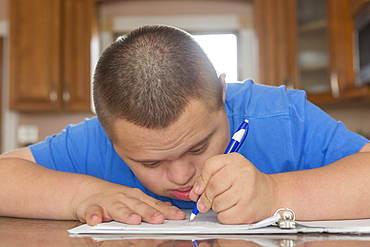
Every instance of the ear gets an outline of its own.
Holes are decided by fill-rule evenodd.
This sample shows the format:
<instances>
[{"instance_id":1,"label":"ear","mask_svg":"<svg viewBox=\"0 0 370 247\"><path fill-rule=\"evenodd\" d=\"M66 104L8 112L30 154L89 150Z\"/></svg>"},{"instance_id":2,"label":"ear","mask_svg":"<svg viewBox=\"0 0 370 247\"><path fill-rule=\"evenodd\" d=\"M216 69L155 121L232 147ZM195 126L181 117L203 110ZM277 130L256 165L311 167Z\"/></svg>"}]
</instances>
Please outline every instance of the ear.
<instances>
[{"instance_id":1,"label":"ear","mask_svg":"<svg viewBox=\"0 0 370 247\"><path fill-rule=\"evenodd\" d=\"M224 103L226 100L226 80L225 82L226 75L227 74L223 73L219 76L219 80L221 81L223 88L222 96L223 100Z\"/></svg>"}]
</instances>

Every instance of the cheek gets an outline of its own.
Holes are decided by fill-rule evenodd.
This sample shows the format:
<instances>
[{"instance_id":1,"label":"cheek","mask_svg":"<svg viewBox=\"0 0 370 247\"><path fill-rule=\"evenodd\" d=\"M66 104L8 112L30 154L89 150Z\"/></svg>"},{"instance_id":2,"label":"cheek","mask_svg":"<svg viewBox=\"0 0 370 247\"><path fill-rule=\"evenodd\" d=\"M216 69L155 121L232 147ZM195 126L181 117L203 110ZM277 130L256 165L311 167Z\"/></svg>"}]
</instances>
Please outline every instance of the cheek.
<instances>
[{"instance_id":1,"label":"cheek","mask_svg":"<svg viewBox=\"0 0 370 247\"><path fill-rule=\"evenodd\" d=\"M224 153L230 140L229 137L228 133L220 135L213 143L213 146L209 149L211 149L210 152L212 153L211 156L219 155Z\"/></svg>"},{"instance_id":2,"label":"cheek","mask_svg":"<svg viewBox=\"0 0 370 247\"><path fill-rule=\"evenodd\" d=\"M216 155L222 154L224 149L223 145L213 145L209 147L203 154L194 156L192 162L195 167L197 176L198 175L200 175L204 165L205 161L212 157Z\"/></svg>"},{"instance_id":3,"label":"cheek","mask_svg":"<svg viewBox=\"0 0 370 247\"><path fill-rule=\"evenodd\" d=\"M225 134L216 139L211 142L212 143L203 154L194 156L192 162L196 168L197 172L196 172L199 176L201 172L202 171L205 161L214 156L218 155L223 154L227 146L229 141L228 136L229 135Z\"/></svg>"}]
</instances>

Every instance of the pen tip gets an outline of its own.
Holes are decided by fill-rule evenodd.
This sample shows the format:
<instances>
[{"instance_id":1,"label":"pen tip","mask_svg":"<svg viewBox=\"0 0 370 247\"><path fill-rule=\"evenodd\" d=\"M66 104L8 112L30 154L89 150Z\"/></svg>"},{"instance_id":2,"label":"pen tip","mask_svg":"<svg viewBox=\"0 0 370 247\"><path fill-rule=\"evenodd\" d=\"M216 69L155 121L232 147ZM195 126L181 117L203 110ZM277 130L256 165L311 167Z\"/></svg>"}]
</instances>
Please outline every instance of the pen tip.
<instances>
[{"instance_id":1,"label":"pen tip","mask_svg":"<svg viewBox=\"0 0 370 247\"><path fill-rule=\"evenodd\" d=\"M194 219L196 215L192 213L189 219L189 223L190 222Z\"/></svg>"}]
</instances>

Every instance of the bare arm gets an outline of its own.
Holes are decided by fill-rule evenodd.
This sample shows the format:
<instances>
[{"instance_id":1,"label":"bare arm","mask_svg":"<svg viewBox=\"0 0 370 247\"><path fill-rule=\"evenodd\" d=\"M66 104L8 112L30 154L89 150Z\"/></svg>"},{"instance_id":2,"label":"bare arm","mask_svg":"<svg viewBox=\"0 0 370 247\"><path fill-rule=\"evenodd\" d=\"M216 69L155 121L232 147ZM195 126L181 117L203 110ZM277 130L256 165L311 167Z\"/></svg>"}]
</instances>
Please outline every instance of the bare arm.
<instances>
[{"instance_id":1,"label":"bare arm","mask_svg":"<svg viewBox=\"0 0 370 247\"><path fill-rule=\"evenodd\" d=\"M247 160L239 154L232 154L216 156L207 160L201 176L197 181L190 195L192 200L196 200L201 195L197 205L200 212L206 212L211 208L218 213L219 220L224 223L235 224L256 222L272 215L278 208L287 207L294 210L298 220L314 220L360 218L370 218L370 144L366 144L359 153L355 153L324 167L308 170L268 175L260 172Z\"/></svg>"},{"instance_id":2,"label":"bare arm","mask_svg":"<svg viewBox=\"0 0 370 247\"><path fill-rule=\"evenodd\" d=\"M157 200L146 195L139 190L115 184L89 176L85 175L61 172L51 170L36 164L31 152L29 148L23 148L0 156L0 199L1 203L0 210L0 215L5 216L32 218L63 219L77 219L90 224L95 224L105 220L115 220L133 224L137 224L142 220L154 223L161 223L166 218L178 219L184 217L184 213L176 208L162 203Z\"/></svg>"},{"instance_id":3,"label":"bare arm","mask_svg":"<svg viewBox=\"0 0 370 247\"><path fill-rule=\"evenodd\" d=\"M60 219L76 219L76 214L75 216L68 206L71 202L74 193L80 185L82 181L89 179L82 176L52 171L36 164L29 159L27 159L28 153L27 149L23 149L22 151L13 153L0 158L0 183L2 188L0 194L0 199L2 203L0 210L0 215L20 217ZM19 153L22 158L17 158L11 157Z\"/></svg>"},{"instance_id":4,"label":"bare arm","mask_svg":"<svg viewBox=\"0 0 370 247\"><path fill-rule=\"evenodd\" d=\"M362 148L360 152L346 157L325 167L305 171L277 174L271 176L276 182L279 191L278 198L279 206L285 206L294 209L300 220L329 219L362 218L370 218L370 153L370 143Z\"/></svg>"}]
</instances>

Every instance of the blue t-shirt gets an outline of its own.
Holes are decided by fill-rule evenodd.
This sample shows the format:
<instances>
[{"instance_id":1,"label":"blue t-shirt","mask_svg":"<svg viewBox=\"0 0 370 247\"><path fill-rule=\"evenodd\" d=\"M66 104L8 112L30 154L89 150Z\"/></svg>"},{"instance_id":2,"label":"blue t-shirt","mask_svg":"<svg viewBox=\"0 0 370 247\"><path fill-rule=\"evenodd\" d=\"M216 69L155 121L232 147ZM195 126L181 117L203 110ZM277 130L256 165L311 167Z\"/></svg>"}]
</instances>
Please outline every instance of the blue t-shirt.
<instances>
[{"instance_id":1,"label":"blue t-shirt","mask_svg":"<svg viewBox=\"0 0 370 247\"><path fill-rule=\"evenodd\" d=\"M273 87L254 84L251 80L247 80L242 83L228 83L225 106L229 121L231 134L235 131L244 119L248 119L250 124L249 133L239 152L252 162L260 171L268 174L309 169L324 166L344 157L358 152L369 140L355 133L351 132L340 122L336 121L320 109L306 100L305 92L298 90L287 90L283 87ZM75 125L70 125L58 135L50 136L43 142L30 146L33 155L37 163L54 170L91 175L111 182L141 189L149 195L163 201L168 201L181 208L193 208L193 202L188 202L166 198L154 194L145 188L122 159L118 156L96 117Z\"/></svg>"}]
</instances>

